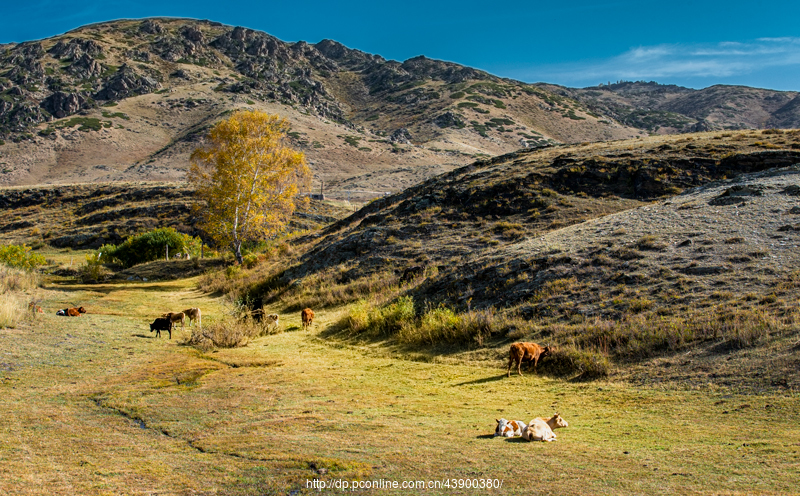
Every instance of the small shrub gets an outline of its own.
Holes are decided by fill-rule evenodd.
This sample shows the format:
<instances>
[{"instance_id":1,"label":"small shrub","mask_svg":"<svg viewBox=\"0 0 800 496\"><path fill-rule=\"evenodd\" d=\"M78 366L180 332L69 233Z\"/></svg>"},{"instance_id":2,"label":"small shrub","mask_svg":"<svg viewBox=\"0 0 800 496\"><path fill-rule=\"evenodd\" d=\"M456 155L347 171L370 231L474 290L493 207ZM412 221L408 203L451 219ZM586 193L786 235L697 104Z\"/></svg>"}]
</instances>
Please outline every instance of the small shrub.
<instances>
[{"instance_id":1,"label":"small shrub","mask_svg":"<svg viewBox=\"0 0 800 496\"><path fill-rule=\"evenodd\" d=\"M78 279L82 282L97 282L106 279L110 276L110 271L104 267L102 259L102 252L97 252L86 255L86 263L78 268Z\"/></svg>"},{"instance_id":2,"label":"small shrub","mask_svg":"<svg viewBox=\"0 0 800 496\"><path fill-rule=\"evenodd\" d=\"M208 324L204 324L203 328L194 327L191 336L181 344L195 347L201 350L206 351L216 348L233 348L246 346L252 338L256 337L264 332L263 326L249 318L241 319L229 316L220 321Z\"/></svg>"},{"instance_id":3,"label":"small shrub","mask_svg":"<svg viewBox=\"0 0 800 496\"><path fill-rule=\"evenodd\" d=\"M0 264L19 269L30 271L38 267L46 264L45 258L38 254L30 252L32 248L24 245L6 245L0 246Z\"/></svg>"}]
</instances>

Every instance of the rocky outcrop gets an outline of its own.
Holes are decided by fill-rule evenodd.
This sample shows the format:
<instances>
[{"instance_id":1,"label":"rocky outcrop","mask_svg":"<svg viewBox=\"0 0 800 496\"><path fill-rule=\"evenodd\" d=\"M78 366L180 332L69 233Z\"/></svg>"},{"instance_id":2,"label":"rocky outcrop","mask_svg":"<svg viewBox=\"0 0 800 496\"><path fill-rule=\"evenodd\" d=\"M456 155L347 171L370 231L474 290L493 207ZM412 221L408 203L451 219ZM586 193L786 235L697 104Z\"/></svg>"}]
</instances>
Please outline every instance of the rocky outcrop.
<instances>
[{"instance_id":1,"label":"rocky outcrop","mask_svg":"<svg viewBox=\"0 0 800 496\"><path fill-rule=\"evenodd\" d=\"M441 128L455 127L462 128L466 126L460 115L453 112L448 111L435 117L433 120L434 124Z\"/></svg>"},{"instance_id":2,"label":"rocky outcrop","mask_svg":"<svg viewBox=\"0 0 800 496\"><path fill-rule=\"evenodd\" d=\"M103 89L94 96L101 100L116 100L132 96L150 93L162 87L159 82L147 76L142 75L127 65L123 65L112 78L108 81Z\"/></svg>"},{"instance_id":3,"label":"rocky outcrop","mask_svg":"<svg viewBox=\"0 0 800 496\"><path fill-rule=\"evenodd\" d=\"M405 128L400 128L391 133L388 139L390 142L400 144L411 144L411 140L412 138L410 132Z\"/></svg>"},{"instance_id":4,"label":"rocky outcrop","mask_svg":"<svg viewBox=\"0 0 800 496\"><path fill-rule=\"evenodd\" d=\"M84 54L94 57L102 54L103 50L100 44L93 40L77 38L66 40L59 40L48 52L55 58L63 60L75 61L82 57Z\"/></svg>"},{"instance_id":5,"label":"rocky outcrop","mask_svg":"<svg viewBox=\"0 0 800 496\"><path fill-rule=\"evenodd\" d=\"M87 99L84 95L77 93L73 93L55 92L42 102L42 107L56 118L63 118L78 112L86 105Z\"/></svg>"}]
</instances>

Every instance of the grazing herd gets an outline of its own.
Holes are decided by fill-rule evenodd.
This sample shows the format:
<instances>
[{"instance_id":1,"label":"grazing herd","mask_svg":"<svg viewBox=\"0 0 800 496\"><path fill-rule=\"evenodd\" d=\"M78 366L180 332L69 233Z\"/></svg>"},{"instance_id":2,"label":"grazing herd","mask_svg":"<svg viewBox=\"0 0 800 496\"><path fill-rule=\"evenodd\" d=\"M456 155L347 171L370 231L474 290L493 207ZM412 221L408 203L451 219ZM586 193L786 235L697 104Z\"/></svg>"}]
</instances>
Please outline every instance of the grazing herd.
<instances>
[{"instance_id":1,"label":"grazing herd","mask_svg":"<svg viewBox=\"0 0 800 496\"><path fill-rule=\"evenodd\" d=\"M185 319L189 317L190 323L190 328L196 320L198 327L201 327L201 310L195 307L187 309L181 312L168 312L161 315L161 317L156 318L154 322L150 324L150 332L156 332L156 337L160 337L160 331L164 330L168 331L170 340L173 326L180 321L182 331L185 329Z\"/></svg>"},{"instance_id":2,"label":"grazing herd","mask_svg":"<svg viewBox=\"0 0 800 496\"><path fill-rule=\"evenodd\" d=\"M568 423L557 413L549 418L539 417L533 419L527 424L519 420L496 419L497 424L494 436L500 436L509 438L520 437L531 442L535 441L550 442L556 440L555 429L568 427ZM549 346L541 346L535 343L519 342L510 346L506 377L510 377L512 366L517 367L517 372L521 376L521 366L524 361L533 362L534 371L540 359L551 356L554 350ZM197 308L190 308L180 312L168 312L155 319L150 325L150 332L156 332L156 338L161 337L161 331L167 331L171 340L173 326L180 322L182 330L185 329L185 321L188 317L191 326L196 322L199 328L201 324L201 310ZM313 310L309 308L304 308L301 313L302 326L304 330L312 326L315 315ZM86 308L82 307L60 309L55 314L61 316L79 316L86 312ZM267 327L278 326L279 318L278 314L263 315L263 310L259 315L263 318Z\"/></svg>"}]
</instances>

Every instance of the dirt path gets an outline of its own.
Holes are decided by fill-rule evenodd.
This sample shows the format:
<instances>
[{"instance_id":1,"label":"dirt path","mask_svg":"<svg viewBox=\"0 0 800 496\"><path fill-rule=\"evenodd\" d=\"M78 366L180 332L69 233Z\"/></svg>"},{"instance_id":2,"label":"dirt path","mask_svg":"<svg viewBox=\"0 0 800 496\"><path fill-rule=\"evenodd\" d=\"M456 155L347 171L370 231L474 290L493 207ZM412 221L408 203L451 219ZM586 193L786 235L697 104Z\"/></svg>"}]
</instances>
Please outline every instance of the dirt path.
<instances>
[{"instance_id":1,"label":"dirt path","mask_svg":"<svg viewBox=\"0 0 800 496\"><path fill-rule=\"evenodd\" d=\"M0 330L0 492L11 494L311 494L314 478L331 484L339 480L450 481L451 486L473 481L503 481L501 490L443 489L406 491L370 490L370 494L564 493L568 494L683 493L792 493L795 489L800 441L800 400L784 395L739 397L722 390L636 389L615 383L571 383L529 375L507 379L502 369L405 361L322 340L318 335L337 315L320 309L315 329L299 331L299 315L281 316L285 332L257 339L242 348L203 353L178 344L188 331L157 339L145 327L154 309L197 305L204 309L204 320L209 322L222 311L221 302L193 290L193 280L50 289L44 307L58 308L66 301L85 301L90 314L70 319L47 314L34 326ZM570 423L555 443L529 443L492 437L495 418L527 420L559 411Z\"/></svg>"}]
</instances>

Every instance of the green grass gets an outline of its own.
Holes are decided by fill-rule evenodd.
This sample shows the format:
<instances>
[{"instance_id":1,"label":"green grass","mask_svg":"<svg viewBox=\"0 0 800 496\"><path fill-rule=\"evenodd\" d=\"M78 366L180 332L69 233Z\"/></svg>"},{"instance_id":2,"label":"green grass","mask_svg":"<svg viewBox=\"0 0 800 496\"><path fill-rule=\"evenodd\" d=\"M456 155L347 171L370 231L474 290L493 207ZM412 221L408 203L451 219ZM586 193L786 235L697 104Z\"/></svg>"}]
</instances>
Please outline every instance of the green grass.
<instances>
[{"instance_id":1,"label":"green grass","mask_svg":"<svg viewBox=\"0 0 800 496\"><path fill-rule=\"evenodd\" d=\"M102 127L108 128L112 126L111 122L101 120L97 118L81 117L74 117L68 120L57 121L54 125L58 128L61 128L79 126L78 130L86 132L91 131L99 131Z\"/></svg>"},{"instance_id":2,"label":"green grass","mask_svg":"<svg viewBox=\"0 0 800 496\"><path fill-rule=\"evenodd\" d=\"M306 492L306 480L429 480L483 478L503 480L501 494L531 494L529 464L507 463L510 458L536 458L536 487L556 487L565 494L691 493L785 494L795 492L800 410L797 394L773 393L745 396L717 388L635 387L612 381L571 382L531 373L505 378L505 356L499 355L484 363L429 356L428 364L413 352L331 340L324 330L345 315L339 309L320 310L312 330L300 331L299 313L281 314L282 333L256 338L243 347L205 352L179 345L191 332L176 330L172 339L155 339L146 326L155 313L179 306L201 306L209 326L226 312L222 301L195 290L195 280L89 286L59 284L50 288L45 304L48 312L24 330L3 330L8 367L0 368L0 457L0 491L17 494L186 493L256 494ZM552 444L491 437L498 417L528 420L558 411L570 424ZM52 310L78 300L90 311L79 319L52 316ZM425 494L453 494L443 488Z\"/></svg>"}]
</instances>

